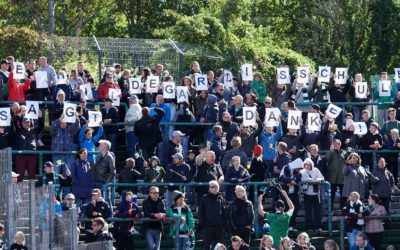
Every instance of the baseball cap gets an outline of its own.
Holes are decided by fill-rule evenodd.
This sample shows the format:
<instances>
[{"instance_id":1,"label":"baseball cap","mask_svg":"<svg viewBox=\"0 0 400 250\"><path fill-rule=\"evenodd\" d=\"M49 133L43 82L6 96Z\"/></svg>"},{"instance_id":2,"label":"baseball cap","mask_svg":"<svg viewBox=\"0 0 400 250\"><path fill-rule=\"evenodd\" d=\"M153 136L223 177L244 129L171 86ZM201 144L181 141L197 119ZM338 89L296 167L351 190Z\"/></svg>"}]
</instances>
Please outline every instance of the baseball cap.
<instances>
[{"instance_id":1,"label":"baseball cap","mask_svg":"<svg viewBox=\"0 0 400 250\"><path fill-rule=\"evenodd\" d=\"M71 199L75 200L75 198L74 194L70 193L66 195L65 198L66 199Z\"/></svg>"},{"instance_id":2,"label":"baseball cap","mask_svg":"<svg viewBox=\"0 0 400 250\"><path fill-rule=\"evenodd\" d=\"M174 131L173 132L172 137L181 136L185 136L185 134L178 130Z\"/></svg>"},{"instance_id":3,"label":"baseball cap","mask_svg":"<svg viewBox=\"0 0 400 250\"><path fill-rule=\"evenodd\" d=\"M180 153L176 153L171 157L175 159L183 160L183 155Z\"/></svg>"},{"instance_id":4,"label":"baseball cap","mask_svg":"<svg viewBox=\"0 0 400 250\"><path fill-rule=\"evenodd\" d=\"M53 163L49 161L46 161L44 164L44 166L45 168L50 167L54 167Z\"/></svg>"},{"instance_id":5,"label":"baseball cap","mask_svg":"<svg viewBox=\"0 0 400 250\"><path fill-rule=\"evenodd\" d=\"M138 97L135 95L133 95L127 98L130 100L138 100Z\"/></svg>"}]
</instances>

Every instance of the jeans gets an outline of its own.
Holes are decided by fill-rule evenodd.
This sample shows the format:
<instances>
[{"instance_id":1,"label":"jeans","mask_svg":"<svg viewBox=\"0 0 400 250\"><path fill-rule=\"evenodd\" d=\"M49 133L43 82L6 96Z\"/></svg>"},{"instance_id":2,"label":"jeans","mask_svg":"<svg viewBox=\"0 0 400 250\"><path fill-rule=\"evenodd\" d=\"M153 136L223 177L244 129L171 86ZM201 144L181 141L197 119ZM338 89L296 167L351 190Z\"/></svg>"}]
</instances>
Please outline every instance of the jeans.
<instances>
[{"instance_id":1,"label":"jeans","mask_svg":"<svg viewBox=\"0 0 400 250\"><path fill-rule=\"evenodd\" d=\"M160 249L161 237L161 231L156 229L147 229L145 234L147 245L147 250L158 250Z\"/></svg>"},{"instance_id":2,"label":"jeans","mask_svg":"<svg viewBox=\"0 0 400 250\"><path fill-rule=\"evenodd\" d=\"M320 214L321 218L324 218L325 214L326 207L325 202L327 202L328 193L327 195L328 190L328 186L323 184L321 185L320 186L320 199L321 203L320 210Z\"/></svg>"},{"instance_id":3,"label":"jeans","mask_svg":"<svg viewBox=\"0 0 400 250\"><path fill-rule=\"evenodd\" d=\"M133 131L129 131L131 132L126 133L127 147L128 155L129 157L133 157L136 152L136 144L138 143L138 139L136 135L135 135Z\"/></svg>"},{"instance_id":4,"label":"jeans","mask_svg":"<svg viewBox=\"0 0 400 250\"><path fill-rule=\"evenodd\" d=\"M179 240L179 248L175 247L175 250L176 249L177 250L186 250L186 245L189 240L189 238L187 237L179 237L179 239L177 240L178 239L174 238L175 244L175 246L176 246L177 242L178 244L178 241Z\"/></svg>"},{"instance_id":5,"label":"jeans","mask_svg":"<svg viewBox=\"0 0 400 250\"><path fill-rule=\"evenodd\" d=\"M308 195L304 194L304 199L306 218L306 222L308 229L311 229L316 230L321 227L320 208L320 204L319 195Z\"/></svg>"},{"instance_id":6,"label":"jeans","mask_svg":"<svg viewBox=\"0 0 400 250\"><path fill-rule=\"evenodd\" d=\"M358 233L362 232L356 229L353 229L352 232L346 232L347 237L349 242L349 246L350 250L355 244L356 246L356 238L358 234Z\"/></svg>"}]
</instances>

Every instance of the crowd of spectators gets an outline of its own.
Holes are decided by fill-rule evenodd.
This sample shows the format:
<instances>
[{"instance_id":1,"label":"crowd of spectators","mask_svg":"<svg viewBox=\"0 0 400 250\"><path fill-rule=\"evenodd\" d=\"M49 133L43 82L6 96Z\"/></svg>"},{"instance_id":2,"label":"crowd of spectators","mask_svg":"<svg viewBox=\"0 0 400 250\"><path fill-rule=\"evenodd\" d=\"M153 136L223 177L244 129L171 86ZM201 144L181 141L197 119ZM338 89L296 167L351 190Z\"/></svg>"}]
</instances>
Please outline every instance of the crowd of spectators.
<instances>
[{"instance_id":1,"label":"crowd of spectators","mask_svg":"<svg viewBox=\"0 0 400 250\"><path fill-rule=\"evenodd\" d=\"M400 94L395 83L390 98L383 99L376 91L369 90L367 99L356 98L355 83L363 81L360 72L353 77L347 76L345 85L335 83L333 74L329 82L320 82L317 76L311 75L309 83L299 84L294 74L289 84L265 82L260 74L254 74L254 81L242 81L240 75L233 77L233 87L224 86L224 70L203 72L198 62L193 62L183 79L177 79L159 63L154 69L146 68L137 76L118 65L106 68L102 79L98 85L82 61L78 63L76 69L61 69L57 72L43 56L39 60L39 68L32 59L26 63L26 78L21 80L14 78L14 58L10 56L0 62L0 101L11 101L11 126L0 128L0 148L11 147L15 150L37 150L46 145L53 151L78 151L77 156L53 154L52 161L45 162L43 175L38 177L37 154L17 154L15 164L19 182L25 178L38 179L37 186L42 186L52 182L58 185L57 194L60 199L70 198L80 206L82 216L93 220L85 225L93 234L89 241L109 239L105 220L114 216L118 218L147 218L142 228L149 249L159 249L163 222L176 222L180 227L171 226L170 236L179 242L180 249L191 249L195 241L194 211L198 213L198 223L203 232L203 245L207 248L223 249L225 231L233 235L229 249L246 249L254 232L254 191L259 193L258 213L269 221L271 237L265 236L261 243L261 249L292 249L293 242L287 238L289 231L296 232L298 211L305 209L307 231L321 231L321 222L326 221L328 191L323 181L330 182L332 202L338 195L346 221L346 230L351 250L370 244L378 250L382 243L383 231L379 220L371 217L390 214L390 199L398 182L398 153L379 153L383 149L400 150ZM117 187L121 200L116 212L112 213L110 201L103 198L100 192L115 179L119 183L153 183L160 187ZM117 222L112 228L119 250L134 242L130 238L135 231L133 222ZM324 103L347 102L367 102L374 100L388 102L374 109L372 105L347 105L336 119L327 112ZM179 85L188 87L188 102L178 102L178 98L164 98L163 82L174 82ZM26 118L27 108L24 101L50 101L40 106L38 119ZM302 111L301 129L288 128L288 113L294 110ZM90 127L89 111L94 111L96 101L101 103L102 120L97 127ZM78 102L74 123L66 122L63 105L68 102ZM253 127L244 123L243 107L257 107L256 123ZM246 187L245 182L261 182L275 180L265 192ZM277 124L273 125L266 120L266 110L277 107L281 113ZM308 234L300 234L293 249L311 249ZM48 88L37 88L35 71L47 72ZM208 90L196 91L196 75L207 74ZM319 114L320 126L317 131L309 130L308 113ZM129 82L132 77L140 77L143 87L140 94L133 94ZM149 93L148 79L151 75L159 77L158 91ZM121 150L128 155L124 169L117 169L116 162ZM48 146L43 143L44 123L48 124L52 142ZM356 122L364 122L368 130L364 135L355 132ZM271 196L273 201L273 208L264 213L265 198ZM120 90L118 97L123 105L114 105L115 97L110 94L110 89ZM140 210L136 199L138 193L148 194ZM206 182L209 186L177 186L191 182ZM357 154L357 150L376 150L378 162L370 153ZM82 85L90 84L91 90L90 100ZM63 76L68 80L58 85L56 76ZM387 80L389 76L387 72L382 72L379 79ZM334 244L328 241L324 249L335 249ZM267 84L272 86L272 93L267 93ZM176 183L162 187L161 183ZM207 123L203 127L193 123ZM166 125L175 122L182 123L178 125ZM300 205L301 196L305 206Z\"/></svg>"}]
</instances>

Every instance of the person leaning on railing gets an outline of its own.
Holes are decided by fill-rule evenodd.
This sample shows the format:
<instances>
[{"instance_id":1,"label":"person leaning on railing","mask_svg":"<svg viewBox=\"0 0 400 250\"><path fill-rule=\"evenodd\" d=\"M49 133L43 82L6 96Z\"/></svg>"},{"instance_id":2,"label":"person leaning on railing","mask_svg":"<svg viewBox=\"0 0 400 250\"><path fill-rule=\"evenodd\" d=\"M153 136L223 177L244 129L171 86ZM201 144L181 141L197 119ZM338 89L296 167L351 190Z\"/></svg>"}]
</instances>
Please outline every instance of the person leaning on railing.
<instances>
[{"instance_id":1,"label":"person leaning on railing","mask_svg":"<svg viewBox=\"0 0 400 250\"><path fill-rule=\"evenodd\" d=\"M385 209L380 203L379 196L375 194L371 194L368 199L368 205L369 203L368 211L369 215L365 217L366 224L365 227L365 232L368 237L370 244L376 249L381 249L382 241L383 241L384 233L383 218L373 218L376 217L381 217L386 215Z\"/></svg>"}]
</instances>

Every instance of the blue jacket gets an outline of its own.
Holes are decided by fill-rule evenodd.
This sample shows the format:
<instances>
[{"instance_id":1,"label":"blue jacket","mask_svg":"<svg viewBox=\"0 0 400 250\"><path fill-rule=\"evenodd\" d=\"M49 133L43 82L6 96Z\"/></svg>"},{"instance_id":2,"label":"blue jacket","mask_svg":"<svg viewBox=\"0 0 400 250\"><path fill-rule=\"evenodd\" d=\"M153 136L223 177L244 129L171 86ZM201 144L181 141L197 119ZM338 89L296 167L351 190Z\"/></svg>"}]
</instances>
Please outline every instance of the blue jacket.
<instances>
[{"instance_id":1,"label":"blue jacket","mask_svg":"<svg viewBox=\"0 0 400 250\"><path fill-rule=\"evenodd\" d=\"M104 127L100 126L96 135L91 137L93 138L92 139L88 139L84 134L86 129L87 129L87 125L84 125L81 129L79 135L79 141L80 147L81 149L86 148L89 154L88 155L88 161L93 162L94 162L95 158L94 151L95 153L96 149L95 145L101 137L103 134L103 128Z\"/></svg>"},{"instance_id":2,"label":"blue jacket","mask_svg":"<svg viewBox=\"0 0 400 250\"><path fill-rule=\"evenodd\" d=\"M164 103L159 106L158 107L156 103L152 103L150 106L150 108L152 108L156 107L160 108L165 111L165 114L161 122L169 122L171 118L171 112L170 107L165 104ZM157 113L153 110L151 110L150 115L152 117L154 117Z\"/></svg>"},{"instance_id":3,"label":"blue jacket","mask_svg":"<svg viewBox=\"0 0 400 250\"><path fill-rule=\"evenodd\" d=\"M60 123L61 123L60 119L58 119L51 124L50 127L50 133L52 138L51 149L51 150L58 151L68 151L73 150L76 148L76 144L74 147L74 138L78 132L80 128L80 124L79 119L77 117L75 123L72 124L68 123L67 127L64 129L60 128Z\"/></svg>"},{"instance_id":4,"label":"blue jacket","mask_svg":"<svg viewBox=\"0 0 400 250\"><path fill-rule=\"evenodd\" d=\"M210 149L215 152L216 158L215 162L218 164L222 161L222 158L226 148L226 146L222 145L222 137L218 137L212 132L211 138L210 143L211 141L211 145Z\"/></svg>"},{"instance_id":5,"label":"blue jacket","mask_svg":"<svg viewBox=\"0 0 400 250\"><path fill-rule=\"evenodd\" d=\"M225 176L226 177L225 181L231 183L239 183L238 180L239 179L246 179L242 182L249 182L250 180L250 176L247 170L242 166L240 166L238 171L237 172L233 166L232 166L227 169ZM234 185L230 185L226 187L226 198L228 201L232 201L235 197L235 191L234 193L235 187Z\"/></svg>"},{"instance_id":6,"label":"blue jacket","mask_svg":"<svg viewBox=\"0 0 400 250\"><path fill-rule=\"evenodd\" d=\"M270 133L267 133L264 129L260 136L260 143L263 149L263 159L266 160L272 160L276 155L276 146L282 135L282 126L280 123L277 128L277 132L272 134ZM269 146L271 145L272 147Z\"/></svg>"},{"instance_id":7,"label":"blue jacket","mask_svg":"<svg viewBox=\"0 0 400 250\"><path fill-rule=\"evenodd\" d=\"M92 183L92 172L89 161L85 160L76 159L72 164L70 171L71 171L72 181L72 192L76 197L83 198L90 198L91 196L91 189L93 188Z\"/></svg>"}]
</instances>

